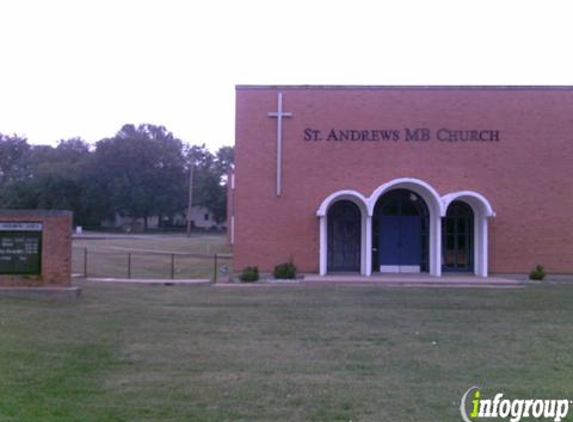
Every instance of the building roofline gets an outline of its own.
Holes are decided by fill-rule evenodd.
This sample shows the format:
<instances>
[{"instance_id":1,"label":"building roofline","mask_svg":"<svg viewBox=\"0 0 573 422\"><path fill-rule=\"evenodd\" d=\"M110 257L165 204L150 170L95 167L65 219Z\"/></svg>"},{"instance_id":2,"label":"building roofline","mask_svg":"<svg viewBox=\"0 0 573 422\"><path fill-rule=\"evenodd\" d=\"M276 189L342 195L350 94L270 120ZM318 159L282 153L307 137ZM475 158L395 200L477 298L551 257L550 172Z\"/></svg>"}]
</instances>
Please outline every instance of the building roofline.
<instances>
[{"instance_id":1,"label":"building roofline","mask_svg":"<svg viewBox=\"0 0 573 422\"><path fill-rule=\"evenodd\" d=\"M426 90L435 91L439 90L450 91L459 90L482 91L569 91L573 90L573 85L568 86L566 85L243 85L239 84L235 86L236 90L334 90Z\"/></svg>"}]
</instances>

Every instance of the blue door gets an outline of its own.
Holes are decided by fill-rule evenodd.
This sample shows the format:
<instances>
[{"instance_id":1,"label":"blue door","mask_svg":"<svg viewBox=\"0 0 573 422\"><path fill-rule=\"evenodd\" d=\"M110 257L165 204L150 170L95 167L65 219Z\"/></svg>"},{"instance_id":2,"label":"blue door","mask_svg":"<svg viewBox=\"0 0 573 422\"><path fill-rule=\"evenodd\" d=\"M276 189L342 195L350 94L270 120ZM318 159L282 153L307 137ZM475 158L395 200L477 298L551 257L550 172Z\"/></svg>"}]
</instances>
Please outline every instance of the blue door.
<instances>
[{"instance_id":1,"label":"blue door","mask_svg":"<svg viewBox=\"0 0 573 422\"><path fill-rule=\"evenodd\" d=\"M416 266L420 266L422 254L422 231L421 218L418 216L400 216L400 240L399 244L400 256L400 265Z\"/></svg>"},{"instance_id":2,"label":"blue door","mask_svg":"<svg viewBox=\"0 0 573 422\"><path fill-rule=\"evenodd\" d=\"M428 209L422 197L415 192L405 189L396 189L384 194L377 202L374 210L372 240L373 249L372 254L373 271L392 272L428 272L429 250L429 214Z\"/></svg>"},{"instance_id":3,"label":"blue door","mask_svg":"<svg viewBox=\"0 0 573 422\"><path fill-rule=\"evenodd\" d=\"M422 258L422 220L420 216L390 216L382 215L380 221L379 246L379 265L406 266L420 266Z\"/></svg>"},{"instance_id":4,"label":"blue door","mask_svg":"<svg viewBox=\"0 0 573 422\"><path fill-rule=\"evenodd\" d=\"M400 265L400 250L399 246L400 242L400 216L381 216L380 231L379 240L380 238L379 257L379 261L380 265Z\"/></svg>"}]
</instances>

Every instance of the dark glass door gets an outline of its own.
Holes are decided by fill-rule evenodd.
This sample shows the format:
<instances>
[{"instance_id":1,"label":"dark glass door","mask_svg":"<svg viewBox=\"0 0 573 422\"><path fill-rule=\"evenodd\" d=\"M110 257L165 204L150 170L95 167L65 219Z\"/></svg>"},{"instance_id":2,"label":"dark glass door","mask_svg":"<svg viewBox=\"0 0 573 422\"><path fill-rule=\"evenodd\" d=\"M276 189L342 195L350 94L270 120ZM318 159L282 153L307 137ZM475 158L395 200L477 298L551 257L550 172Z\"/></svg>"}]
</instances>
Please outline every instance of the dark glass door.
<instances>
[{"instance_id":1,"label":"dark glass door","mask_svg":"<svg viewBox=\"0 0 573 422\"><path fill-rule=\"evenodd\" d=\"M361 249L361 217L359 207L352 202L343 200L335 203L330 208L328 212L328 246L327 261L328 271L360 271Z\"/></svg>"},{"instance_id":2,"label":"dark glass door","mask_svg":"<svg viewBox=\"0 0 573 422\"><path fill-rule=\"evenodd\" d=\"M443 271L453 271L458 272L473 271L474 227L473 212L470 206L460 201L454 201L448 208L446 216L443 221L442 228Z\"/></svg>"}]
</instances>

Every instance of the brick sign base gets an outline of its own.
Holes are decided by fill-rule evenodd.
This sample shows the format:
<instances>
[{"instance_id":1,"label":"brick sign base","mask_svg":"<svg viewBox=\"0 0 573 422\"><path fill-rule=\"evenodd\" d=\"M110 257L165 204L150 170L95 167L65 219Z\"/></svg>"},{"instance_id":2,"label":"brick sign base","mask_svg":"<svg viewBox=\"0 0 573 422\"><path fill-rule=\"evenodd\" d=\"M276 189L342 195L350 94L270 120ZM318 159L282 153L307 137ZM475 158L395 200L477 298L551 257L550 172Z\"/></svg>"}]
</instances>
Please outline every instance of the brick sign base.
<instances>
[{"instance_id":1,"label":"brick sign base","mask_svg":"<svg viewBox=\"0 0 573 422\"><path fill-rule=\"evenodd\" d=\"M16 210L0 210L0 286L27 287L69 287L71 282L71 252L72 230L72 213L68 211Z\"/></svg>"}]
</instances>

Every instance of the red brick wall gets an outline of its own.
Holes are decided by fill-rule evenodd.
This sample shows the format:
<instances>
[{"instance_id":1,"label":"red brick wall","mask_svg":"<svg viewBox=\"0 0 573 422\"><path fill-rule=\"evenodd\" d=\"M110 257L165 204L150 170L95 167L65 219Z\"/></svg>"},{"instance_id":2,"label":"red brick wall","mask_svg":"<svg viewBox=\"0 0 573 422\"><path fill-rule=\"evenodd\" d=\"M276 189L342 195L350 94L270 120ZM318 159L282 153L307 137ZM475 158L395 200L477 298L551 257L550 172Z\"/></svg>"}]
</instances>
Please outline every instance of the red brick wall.
<instances>
[{"instance_id":1,"label":"red brick wall","mask_svg":"<svg viewBox=\"0 0 573 422\"><path fill-rule=\"evenodd\" d=\"M527 272L539 262L555 273L573 273L573 88L553 89L522 88L518 89L357 88L283 87L279 89L260 87L238 87L236 100L235 217L235 271L252 264L266 271L292 256L302 271L318 272L319 224L315 213L323 199L333 192L343 189L357 190L367 197L380 185L396 178L409 177L420 179L432 185L440 195L461 190L471 190L481 193L490 201L497 214L490 222L489 266L491 272ZM321 130L323 140L330 129L351 130L393 129L401 131L401 141L304 141L306 128ZM276 118L267 117L268 111L277 111L277 92L283 92L284 110L294 114L283 123L283 194L278 199L275 194L276 158ZM500 131L500 142L441 142L435 139L435 132L441 128ZM404 141L405 128L430 128L433 138L426 142Z\"/></svg>"},{"instance_id":2,"label":"red brick wall","mask_svg":"<svg viewBox=\"0 0 573 422\"><path fill-rule=\"evenodd\" d=\"M0 275L0 286L69 286L71 282L71 251L72 229L72 213L67 211L34 211L2 210L0 214L0 222L37 222L43 224L42 237L42 270L40 276L32 275Z\"/></svg>"}]
</instances>

